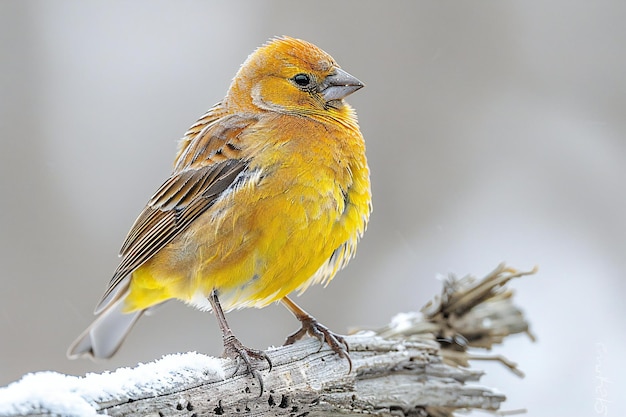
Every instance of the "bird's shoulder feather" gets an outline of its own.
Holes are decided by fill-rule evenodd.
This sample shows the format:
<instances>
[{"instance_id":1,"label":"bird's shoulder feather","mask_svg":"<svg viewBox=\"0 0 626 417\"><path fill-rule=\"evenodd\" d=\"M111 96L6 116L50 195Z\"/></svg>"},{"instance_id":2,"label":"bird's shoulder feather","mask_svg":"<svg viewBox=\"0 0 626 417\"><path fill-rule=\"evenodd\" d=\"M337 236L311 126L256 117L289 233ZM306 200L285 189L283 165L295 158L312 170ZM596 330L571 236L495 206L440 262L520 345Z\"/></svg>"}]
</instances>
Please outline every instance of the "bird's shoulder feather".
<instances>
[{"instance_id":1,"label":"bird's shoulder feather","mask_svg":"<svg viewBox=\"0 0 626 417\"><path fill-rule=\"evenodd\" d=\"M181 141L173 172L169 178L159 187L136 220L129 232L120 250L121 261L114 274L102 299L96 308L96 313L106 307L126 281L127 276L149 259L182 232L199 216L212 206L223 193L236 185L238 178L243 178L249 163L243 152L240 137L243 130L257 122L257 117L253 115L228 114L218 104L211 109L195 124L190 128Z\"/></svg>"}]
</instances>

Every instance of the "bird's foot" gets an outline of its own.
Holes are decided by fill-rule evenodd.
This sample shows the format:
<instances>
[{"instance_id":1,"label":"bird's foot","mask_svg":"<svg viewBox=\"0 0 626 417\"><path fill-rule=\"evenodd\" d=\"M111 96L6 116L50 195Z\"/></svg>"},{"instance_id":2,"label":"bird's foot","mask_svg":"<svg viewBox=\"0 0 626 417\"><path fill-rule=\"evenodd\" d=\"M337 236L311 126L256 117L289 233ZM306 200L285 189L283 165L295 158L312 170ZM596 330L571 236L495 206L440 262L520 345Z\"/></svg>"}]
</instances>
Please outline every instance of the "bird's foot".
<instances>
[{"instance_id":1,"label":"bird's foot","mask_svg":"<svg viewBox=\"0 0 626 417\"><path fill-rule=\"evenodd\" d=\"M318 322L315 318L309 316L300 318L299 319L303 325L299 330L288 336L285 342L285 345L289 345L294 343L305 335L308 334L313 337L317 338L320 342L319 352L323 346L324 342L330 346L330 347L339 357L347 359L349 366L349 374L352 369L352 362L349 353L349 346L343 337L330 331L327 327Z\"/></svg>"},{"instance_id":2,"label":"bird's foot","mask_svg":"<svg viewBox=\"0 0 626 417\"><path fill-rule=\"evenodd\" d=\"M251 375L256 378L260 386L260 392L259 397L262 396L264 389L263 379L260 372L253 363L253 360L261 361L266 360L269 366L269 372L272 368L272 363L267 354L263 351L249 348L242 344L235 336L232 334L224 338L224 351L223 356L235 359L236 361L236 368L232 375L234 375L238 372L239 368L243 362Z\"/></svg>"}]
</instances>

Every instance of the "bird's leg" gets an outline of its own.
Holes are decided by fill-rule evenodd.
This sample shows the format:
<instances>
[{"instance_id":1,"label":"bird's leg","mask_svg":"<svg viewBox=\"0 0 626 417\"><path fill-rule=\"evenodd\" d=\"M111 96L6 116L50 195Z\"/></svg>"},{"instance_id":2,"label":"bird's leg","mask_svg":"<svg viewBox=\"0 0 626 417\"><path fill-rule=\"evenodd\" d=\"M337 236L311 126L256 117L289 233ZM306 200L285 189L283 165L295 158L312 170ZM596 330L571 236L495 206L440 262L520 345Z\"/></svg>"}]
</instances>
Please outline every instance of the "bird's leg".
<instances>
[{"instance_id":1,"label":"bird's leg","mask_svg":"<svg viewBox=\"0 0 626 417\"><path fill-rule=\"evenodd\" d=\"M352 362L349 355L349 346L343 337L332 332L325 326L320 323L312 316L301 308L288 297L281 298L281 301L294 315L297 319L301 322L302 326L299 330L287 337L285 345L292 344L303 337L307 333L312 336L317 338L320 342L320 350L325 342L328 344L334 352L338 354L341 358L346 358L349 364L349 373L352 369Z\"/></svg>"},{"instance_id":2,"label":"bird's leg","mask_svg":"<svg viewBox=\"0 0 626 417\"><path fill-rule=\"evenodd\" d=\"M218 322L220 328L222 332L224 349L223 356L236 359L237 367L233 375L237 372L242 360L249 371L258 381L260 385L260 397L263 393L264 387L262 377L260 373L252 364L252 359L263 360L268 361L270 372L272 368L272 363L266 353L262 351L249 348L243 345L234 335L227 322L219 301L216 290L213 290L208 298Z\"/></svg>"}]
</instances>

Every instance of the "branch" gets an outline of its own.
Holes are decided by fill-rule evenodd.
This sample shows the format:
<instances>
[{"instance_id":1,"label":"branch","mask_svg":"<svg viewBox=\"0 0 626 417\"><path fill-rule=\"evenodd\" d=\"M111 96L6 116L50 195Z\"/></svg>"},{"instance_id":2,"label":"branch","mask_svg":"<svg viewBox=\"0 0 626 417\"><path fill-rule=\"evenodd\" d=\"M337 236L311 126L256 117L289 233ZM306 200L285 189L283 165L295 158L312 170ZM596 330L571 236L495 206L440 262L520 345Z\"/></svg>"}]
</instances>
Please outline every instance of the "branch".
<instances>
[{"instance_id":1,"label":"branch","mask_svg":"<svg viewBox=\"0 0 626 417\"><path fill-rule=\"evenodd\" d=\"M530 335L527 322L512 301L512 292L504 286L511 279L536 272L520 273L502 265L479 282L470 276L459 280L451 276L445 281L443 292L418 313L398 314L386 328L375 331L363 331L347 337L353 364L353 371L348 374L348 363L315 339L307 339L292 345L266 351L274 366L270 373L265 362L258 363L266 389L261 396L257 381L230 359L218 359L195 353L168 355L157 361L132 368L120 368L113 372L75 377L52 372L41 372L24 376L20 381L0 389L0 416L95 416L101 414L117 416L199 416L209 415L266 416L359 416L365 414L380 416L451 416L454 410L498 410L506 397L493 389L475 384L484 373L469 367L470 359L498 360L520 376L515 364L502 357L477 356L472 349L492 347L511 334L524 332Z\"/></svg>"}]
</instances>

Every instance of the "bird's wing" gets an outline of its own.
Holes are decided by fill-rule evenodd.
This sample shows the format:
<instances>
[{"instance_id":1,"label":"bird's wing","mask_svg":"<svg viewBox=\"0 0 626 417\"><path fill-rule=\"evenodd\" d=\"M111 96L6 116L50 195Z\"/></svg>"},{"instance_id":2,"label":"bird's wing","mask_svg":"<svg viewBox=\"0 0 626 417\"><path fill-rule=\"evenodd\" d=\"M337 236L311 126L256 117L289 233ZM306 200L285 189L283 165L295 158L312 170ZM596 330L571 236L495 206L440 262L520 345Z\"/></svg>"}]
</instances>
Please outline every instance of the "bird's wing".
<instances>
[{"instance_id":1,"label":"bird's wing","mask_svg":"<svg viewBox=\"0 0 626 417\"><path fill-rule=\"evenodd\" d=\"M199 216L212 206L222 194L244 180L248 161L243 157L240 137L243 130L257 120L252 117L220 115L213 109L190 129L182 140L173 173L155 193L139 216L130 230L120 251L121 261L113 276L105 293L96 308L96 313L103 310L115 297L117 290L124 287L122 283L129 274L149 259L182 232Z\"/></svg>"}]
</instances>

